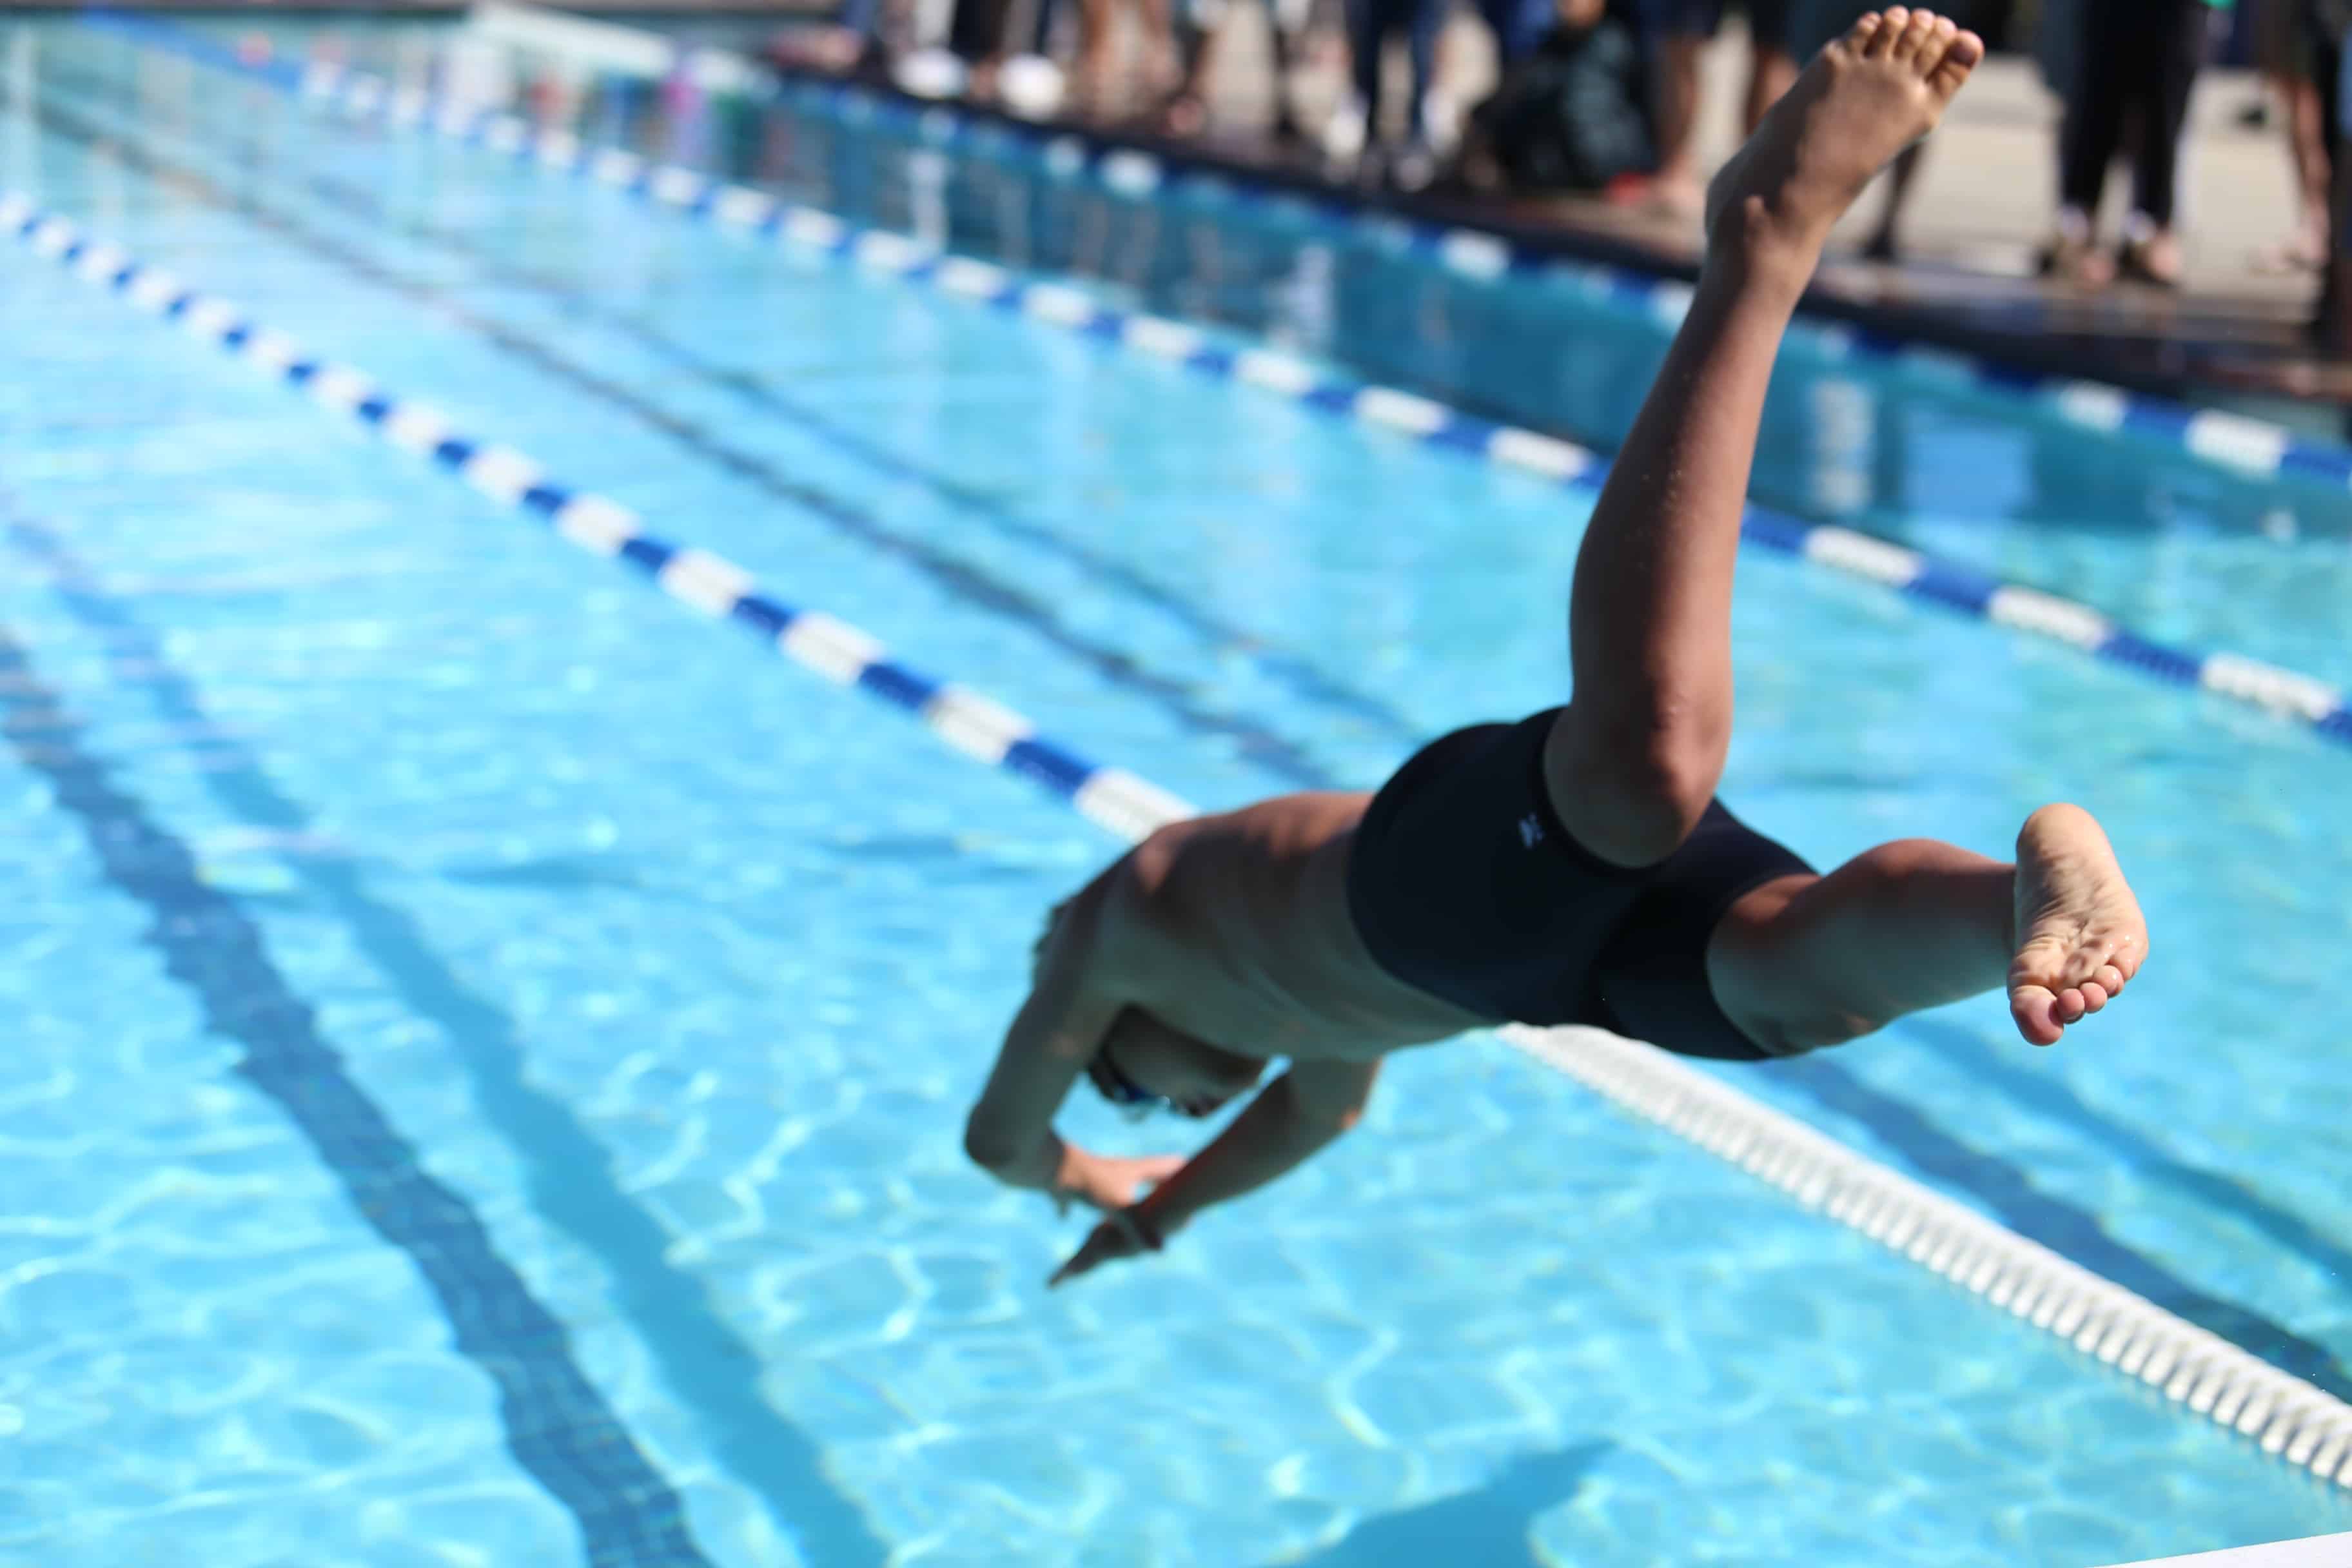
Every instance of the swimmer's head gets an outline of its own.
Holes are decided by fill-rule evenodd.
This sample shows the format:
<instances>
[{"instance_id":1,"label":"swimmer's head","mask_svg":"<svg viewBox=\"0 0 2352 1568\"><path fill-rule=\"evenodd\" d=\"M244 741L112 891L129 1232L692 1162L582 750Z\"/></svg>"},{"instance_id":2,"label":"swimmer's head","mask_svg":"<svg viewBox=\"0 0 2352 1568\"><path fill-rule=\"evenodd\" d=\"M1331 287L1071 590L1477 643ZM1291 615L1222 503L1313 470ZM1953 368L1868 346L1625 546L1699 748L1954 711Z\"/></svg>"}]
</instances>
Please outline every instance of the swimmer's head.
<instances>
[{"instance_id":1,"label":"swimmer's head","mask_svg":"<svg viewBox=\"0 0 2352 1568\"><path fill-rule=\"evenodd\" d=\"M1195 1118L1209 1117L1255 1085L1265 1070L1265 1061L1229 1051L1170 1028L1148 1014L1130 1008L1122 1012L1087 1068L1088 1079L1104 1098L1138 1119L1160 1109Z\"/></svg>"}]
</instances>

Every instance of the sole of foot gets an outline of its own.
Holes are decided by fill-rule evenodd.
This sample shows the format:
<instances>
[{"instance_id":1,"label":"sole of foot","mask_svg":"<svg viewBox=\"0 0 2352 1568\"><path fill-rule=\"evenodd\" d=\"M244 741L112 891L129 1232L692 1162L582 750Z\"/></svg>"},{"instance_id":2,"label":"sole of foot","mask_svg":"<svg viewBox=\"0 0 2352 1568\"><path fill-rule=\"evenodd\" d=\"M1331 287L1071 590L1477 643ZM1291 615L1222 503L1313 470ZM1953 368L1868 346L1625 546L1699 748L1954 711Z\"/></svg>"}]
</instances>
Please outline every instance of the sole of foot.
<instances>
[{"instance_id":1,"label":"sole of foot","mask_svg":"<svg viewBox=\"0 0 2352 1568\"><path fill-rule=\"evenodd\" d=\"M2012 1017L2024 1039L2040 1047L2057 1043L2068 1026L2105 1007L2137 974L2147 953L2148 941L2145 920L2103 828L2087 812L2069 805L2053 805L2032 815L2018 837L2014 921L2017 943L2007 986Z\"/></svg>"}]
</instances>

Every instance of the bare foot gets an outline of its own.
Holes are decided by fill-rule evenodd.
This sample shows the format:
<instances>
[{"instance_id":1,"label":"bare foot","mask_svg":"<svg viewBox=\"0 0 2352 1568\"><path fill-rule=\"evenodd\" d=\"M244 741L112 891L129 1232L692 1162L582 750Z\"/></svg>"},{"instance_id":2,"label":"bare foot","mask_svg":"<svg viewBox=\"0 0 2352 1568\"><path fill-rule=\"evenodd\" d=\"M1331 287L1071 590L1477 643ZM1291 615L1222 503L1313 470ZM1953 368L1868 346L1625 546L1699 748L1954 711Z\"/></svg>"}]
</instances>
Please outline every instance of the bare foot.
<instances>
[{"instance_id":1,"label":"bare foot","mask_svg":"<svg viewBox=\"0 0 2352 1568\"><path fill-rule=\"evenodd\" d=\"M1985 52L1981 38L1931 12L1897 6L1864 16L1847 35L1825 47L1709 186L1706 213L1710 249L1782 250L1810 269L1831 228L1881 167L1935 126Z\"/></svg>"},{"instance_id":2,"label":"bare foot","mask_svg":"<svg viewBox=\"0 0 2352 1568\"><path fill-rule=\"evenodd\" d=\"M2113 260L2086 237L2061 232L2041 250L2038 265L2042 275L2067 284L2087 289L2102 288L2114 281L2116 271Z\"/></svg>"},{"instance_id":3,"label":"bare foot","mask_svg":"<svg viewBox=\"0 0 2352 1568\"><path fill-rule=\"evenodd\" d=\"M1648 205L1656 212L1665 216L1685 220L1699 216L1705 205L1704 194L1695 175L1685 170L1662 170L1652 180L1647 190Z\"/></svg>"},{"instance_id":4,"label":"bare foot","mask_svg":"<svg viewBox=\"0 0 2352 1568\"><path fill-rule=\"evenodd\" d=\"M2182 263L2178 240L2168 231L2158 231L2146 238L2127 243L2118 259L2117 268L2121 276L2163 288L2176 289L2180 285Z\"/></svg>"},{"instance_id":5,"label":"bare foot","mask_svg":"<svg viewBox=\"0 0 2352 1568\"><path fill-rule=\"evenodd\" d=\"M2032 813L2019 833L2015 882L2015 926L2019 943L2008 974L2011 1016L2028 1042L2045 1047L2059 1041L2067 1026L2103 1008L2131 980L2147 955L2148 942L2145 921L2101 826L2089 814L2072 805L2052 805Z\"/></svg>"}]
</instances>

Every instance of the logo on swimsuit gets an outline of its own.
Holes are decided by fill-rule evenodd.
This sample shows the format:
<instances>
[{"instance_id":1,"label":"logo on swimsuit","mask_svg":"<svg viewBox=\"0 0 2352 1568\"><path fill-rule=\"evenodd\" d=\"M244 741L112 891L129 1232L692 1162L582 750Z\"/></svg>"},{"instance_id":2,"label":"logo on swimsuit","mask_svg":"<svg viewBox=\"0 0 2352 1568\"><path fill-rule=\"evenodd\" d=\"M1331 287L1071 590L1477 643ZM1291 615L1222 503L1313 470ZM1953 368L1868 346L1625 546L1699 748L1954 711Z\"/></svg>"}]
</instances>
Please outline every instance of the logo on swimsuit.
<instances>
[{"instance_id":1,"label":"logo on swimsuit","mask_svg":"<svg viewBox=\"0 0 2352 1568\"><path fill-rule=\"evenodd\" d=\"M1518 830L1525 847L1531 848L1543 840L1544 835L1542 826L1538 815L1531 813L1519 822Z\"/></svg>"}]
</instances>

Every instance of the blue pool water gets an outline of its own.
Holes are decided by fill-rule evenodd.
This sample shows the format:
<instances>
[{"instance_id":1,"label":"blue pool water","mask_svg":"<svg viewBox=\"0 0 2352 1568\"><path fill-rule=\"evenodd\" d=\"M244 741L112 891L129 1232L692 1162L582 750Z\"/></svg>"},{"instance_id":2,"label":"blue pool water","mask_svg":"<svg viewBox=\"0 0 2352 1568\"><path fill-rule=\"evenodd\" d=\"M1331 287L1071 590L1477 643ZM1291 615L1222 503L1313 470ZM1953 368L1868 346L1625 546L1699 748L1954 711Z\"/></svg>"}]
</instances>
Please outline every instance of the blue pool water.
<instances>
[{"instance_id":1,"label":"blue pool water","mask_svg":"<svg viewBox=\"0 0 2352 1568\"><path fill-rule=\"evenodd\" d=\"M2352 1494L2329 1489L1486 1040L1399 1059L1362 1130L1289 1183L1204 1220L1164 1258L1048 1296L1041 1282L1084 1228L969 1170L958 1137L1045 909L1116 848L1065 807L693 616L233 361L13 247L0 425L0 784L12 789L5 979L21 1044L0 1067L0 1561L34 1563L2094 1563L2352 1527ZM1370 785L1423 736L1559 698L1561 597L1585 503L1555 489L993 312L655 216L626 198L458 150L340 128L165 57L47 23L15 29L0 180L549 468L1034 717L1047 731L1211 806L1308 782ZM2352 758L2307 732L1786 560L1745 560L1737 622L1742 726L1725 795L1817 861L1920 831L1998 851L2031 805L2066 795L2100 812L2143 889L2156 955L2126 1003L2055 1053L2019 1045L1996 1002L1948 1009L1837 1056L1729 1075L1744 1088L2338 1394L2352 1394L2352 1305L2332 996L2352 844L2335 824ZM1875 431L1868 521L2170 635L2345 677L2330 623L2345 522L2323 503L1920 390L1793 371L1775 419L1829 396ZM1622 424L1656 329L1592 318L1550 389ZM863 188L810 164L845 133L810 123L779 132L778 180L874 215L905 198L905 157L868 146ZM1199 308L1369 364L1376 331L1303 332L1301 310L1232 289ZM1282 236L1220 231L1242 277L1281 268ZM1074 1102L1080 1141L1140 1151L1153 1136ZM1779 445L1759 488L1808 472ZM1377 289L1342 256L1334 287Z\"/></svg>"}]
</instances>

